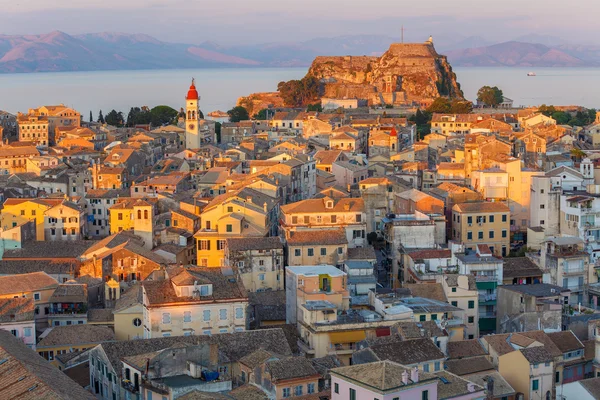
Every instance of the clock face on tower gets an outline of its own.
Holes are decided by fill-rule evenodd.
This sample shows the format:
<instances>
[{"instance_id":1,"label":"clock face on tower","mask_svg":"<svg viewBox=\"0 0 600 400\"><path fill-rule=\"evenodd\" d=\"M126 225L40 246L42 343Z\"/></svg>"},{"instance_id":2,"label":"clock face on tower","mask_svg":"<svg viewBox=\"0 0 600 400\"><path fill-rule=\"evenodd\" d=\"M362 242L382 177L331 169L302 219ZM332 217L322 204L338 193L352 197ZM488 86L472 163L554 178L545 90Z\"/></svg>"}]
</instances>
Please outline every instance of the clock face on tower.
<instances>
[{"instance_id":1,"label":"clock face on tower","mask_svg":"<svg viewBox=\"0 0 600 400\"><path fill-rule=\"evenodd\" d=\"M195 125L193 124L189 124L189 129L192 130L194 129Z\"/></svg>"}]
</instances>

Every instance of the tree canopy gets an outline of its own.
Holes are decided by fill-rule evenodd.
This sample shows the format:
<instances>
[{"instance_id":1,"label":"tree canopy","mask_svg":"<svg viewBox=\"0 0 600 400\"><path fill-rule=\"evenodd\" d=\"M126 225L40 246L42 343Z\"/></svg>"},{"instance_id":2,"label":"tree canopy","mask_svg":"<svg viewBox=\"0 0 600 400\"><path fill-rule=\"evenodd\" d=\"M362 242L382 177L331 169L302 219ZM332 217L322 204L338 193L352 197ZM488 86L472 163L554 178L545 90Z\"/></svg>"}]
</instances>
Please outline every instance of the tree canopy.
<instances>
[{"instance_id":1,"label":"tree canopy","mask_svg":"<svg viewBox=\"0 0 600 400\"><path fill-rule=\"evenodd\" d=\"M113 126L122 127L125 123L124 119L123 114L122 112L117 112L117 111L113 109L106 115L105 120L106 123Z\"/></svg>"},{"instance_id":2,"label":"tree canopy","mask_svg":"<svg viewBox=\"0 0 600 400\"><path fill-rule=\"evenodd\" d=\"M477 96L477 101L485 104L490 107L495 107L500 104L503 100L503 92L497 87L484 86L479 89Z\"/></svg>"},{"instance_id":3,"label":"tree canopy","mask_svg":"<svg viewBox=\"0 0 600 400\"><path fill-rule=\"evenodd\" d=\"M311 76L306 76L300 80L292 80L285 82L280 82L278 85L278 90L286 106L293 107L297 107L306 106L318 98L319 92L319 81L315 78Z\"/></svg>"},{"instance_id":4,"label":"tree canopy","mask_svg":"<svg viewBox=\"0 0 600 400\"><path fill-rule=\"evenodd\" d=\"M252 117L256 120L267 120L268 118L269 110L267 109L262 109ZM273 113L270 114L273 115Z\"/></svg>"},{"instance_id":5,"label":"tree canopy","mask_svg":"<svg viewBox=\"0 0 600 400\"><path fill-rule=\"evenodd\" d=\"M230 122L237 122L250 119L249 118L249 114L247 110L247 109L242 106L236 106L228 111L227 113L229 117Z\"/></svg>"},{"instance_id":6,"label":"tree canopy","mask_svg":"<svg viewBox=\"0 0 600 400\"><path fill-rule=\"evenodd\" d=\"M153 126L161 126L176 123L179 113L178 111L168 106L161 105L150 109L146 106L140 107L132 107L129 112L127 118L126 126L131 127L138 125L145 125L150 124Z\"/></svg>"},{"instance_id":7,"label":"tree canopy","mask_svg":"<svg viewBox=\"0 0 600 400\"><path fill-rule=\"evenodd\" d=\"M431 114L436 113L468 114L472 112L473 106L471 102L469 101L455 99L450 101L448 98L440 97L435 99L433 103L428 107L426 111Z\"/></svg>"},{"instance_id":8,"label":"tree canopy","mask_svg":"<svg viewBox=\"0 0 600 400\"><path fill-rule=\"evenodd\" d=\"M102 110L100 110L99 113L97 122L102 123L100 124L104 124L105 122L105 120L103 116Z\"/></svg>"}]
</instances>

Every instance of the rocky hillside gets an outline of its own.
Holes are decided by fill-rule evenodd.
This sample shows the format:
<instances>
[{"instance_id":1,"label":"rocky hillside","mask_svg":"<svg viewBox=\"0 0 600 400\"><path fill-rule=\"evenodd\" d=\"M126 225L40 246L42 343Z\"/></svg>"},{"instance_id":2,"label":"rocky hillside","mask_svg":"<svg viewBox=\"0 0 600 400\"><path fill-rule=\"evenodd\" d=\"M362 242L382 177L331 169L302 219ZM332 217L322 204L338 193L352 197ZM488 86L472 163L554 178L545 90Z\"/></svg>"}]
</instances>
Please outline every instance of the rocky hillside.
<instances>
[{"instance_id":1,"label":"rocky hillside","mask_svg":"<svg viewBox=\"0 0 600 400\"><path fill-rule=\"evenodd\" d=\"M432 43L427 42L420 44L392 44L386 52L380 57L359 56L325 57L317 57L308 71L308 76L313 76L322 82L322 96L340 98L345 97L367 99L370 104L387 104L426 103L440 96L447 96L453 98L462 98L463 95L455 75L445 57L437 53Z\"/></svg>"}]
</instances>

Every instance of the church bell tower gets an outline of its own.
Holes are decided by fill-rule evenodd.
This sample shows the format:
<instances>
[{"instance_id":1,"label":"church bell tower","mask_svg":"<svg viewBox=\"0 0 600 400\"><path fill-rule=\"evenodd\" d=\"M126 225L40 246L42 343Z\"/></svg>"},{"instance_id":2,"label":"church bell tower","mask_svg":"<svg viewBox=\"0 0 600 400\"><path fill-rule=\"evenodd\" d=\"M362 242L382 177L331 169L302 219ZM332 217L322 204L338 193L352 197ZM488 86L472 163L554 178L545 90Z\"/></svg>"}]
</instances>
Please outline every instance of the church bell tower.
<instances>
[{"instance_id":1,"label":"church bell tower","mask_svg":"<svg viewBox=\"0 0 600 400\"><path fill-rule=\"evenodd\" d=\"M185 129L186 149L196 149L201 147L201 142L199 132L199 96L195 86L195 80L193 79L186 97L186 124Z\"/></svg>"}]
</instances>

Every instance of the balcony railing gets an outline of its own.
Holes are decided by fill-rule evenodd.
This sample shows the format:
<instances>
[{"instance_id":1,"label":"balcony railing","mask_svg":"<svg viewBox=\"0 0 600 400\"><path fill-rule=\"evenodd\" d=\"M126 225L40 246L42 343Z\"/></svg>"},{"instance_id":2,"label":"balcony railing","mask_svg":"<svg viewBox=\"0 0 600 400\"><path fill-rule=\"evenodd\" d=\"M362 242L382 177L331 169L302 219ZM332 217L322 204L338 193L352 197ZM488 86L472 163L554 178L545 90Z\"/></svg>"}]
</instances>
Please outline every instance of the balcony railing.
<instances>
[{"instance_id":1,"label":"balcony railing","mask_svg":"<svg viewBox=\"0 0 600 400\"><path fill-rule=\"evenodd\" d=\"M480 312L479 314L479 318L496 318L497 314L495 311L487 311L485 312Z\"/></svg>"},{"instance_id":2,"label":"balcony railing","mask_svg":"<svg viewBox=\"0 0 600 400\"><path fill-rule=\"evenodd\" d=\"M496 301L497 299L497 295L495 294L479 294L479 302L483 302Z\"/></svg>"},{"instance_id":3,"label":"balcony railing","mask_svg":"<svg viewBox=\"0 0 600 400\"><path fill-rule=\"evenodd\" d=\"M126 390L132 393L138 393L139 391L139 385L140 384L136 385L132 382L130 380L124 379L122 381L122 387Z\"/></svg>"}]
</instances>

